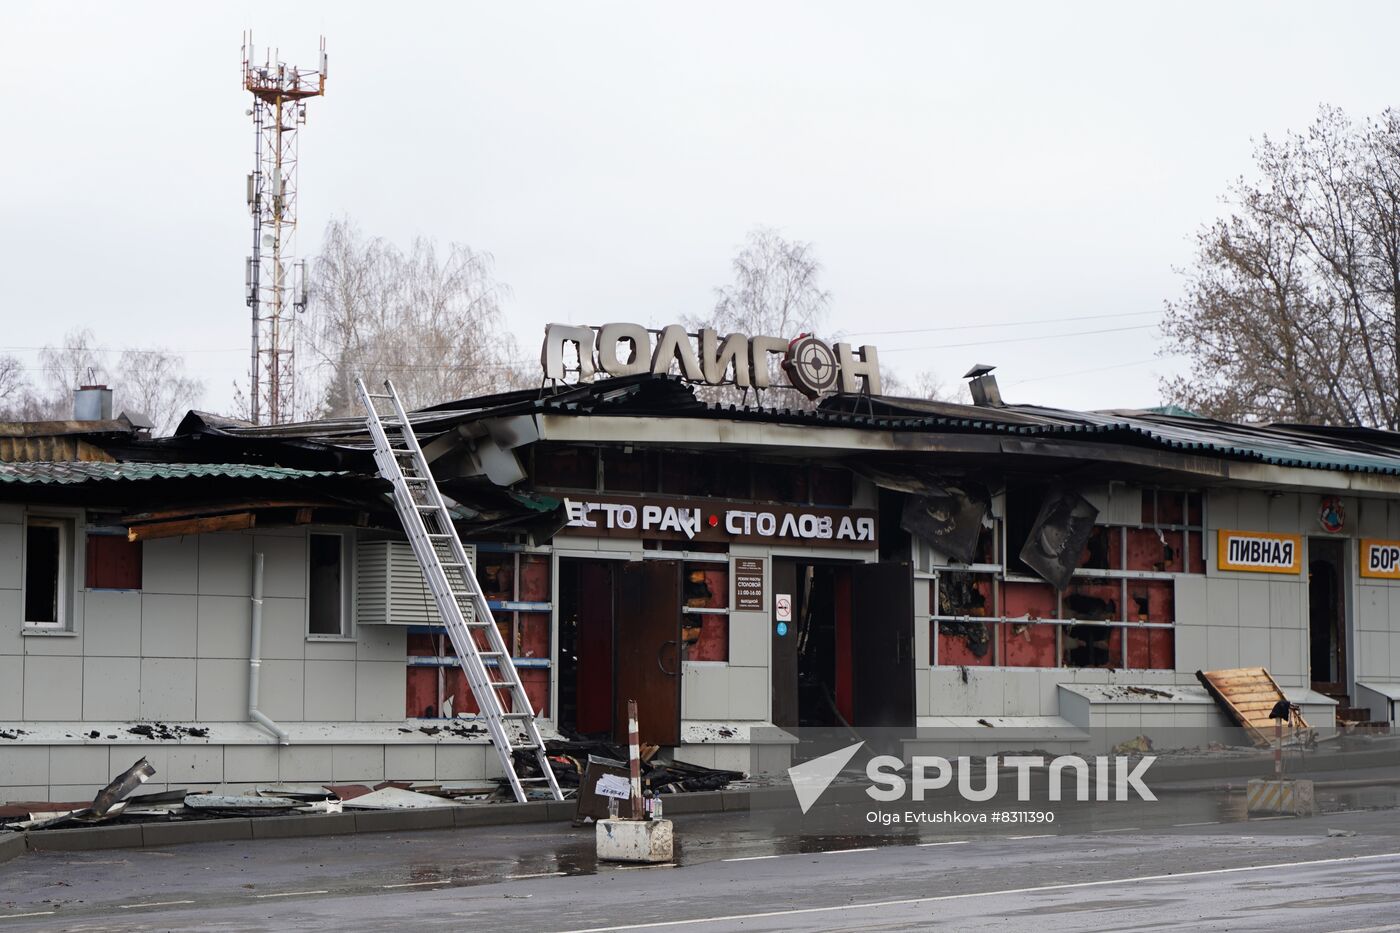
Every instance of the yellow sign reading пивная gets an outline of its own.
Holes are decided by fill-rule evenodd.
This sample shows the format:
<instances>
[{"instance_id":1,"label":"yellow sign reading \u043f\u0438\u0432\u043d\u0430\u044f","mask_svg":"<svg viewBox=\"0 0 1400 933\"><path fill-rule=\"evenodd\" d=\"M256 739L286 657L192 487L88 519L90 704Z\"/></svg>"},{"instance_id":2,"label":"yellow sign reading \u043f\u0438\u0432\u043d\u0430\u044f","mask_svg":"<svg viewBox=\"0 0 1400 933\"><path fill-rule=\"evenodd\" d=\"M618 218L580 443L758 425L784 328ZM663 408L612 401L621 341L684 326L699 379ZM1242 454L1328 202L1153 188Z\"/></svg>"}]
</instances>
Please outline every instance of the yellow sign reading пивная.
<instances>
[{"instance_id":1,"label":"yellow sign reading \u043f\u0438\u0432\u043d\u0430\u044f","mask_svg":"<svg viewBox=\"0 0 1400 933\"><path fill-rule=\"evenodd\" d=\"M1295 574L1301 571L1301 536L1297 535L1220 529L1218 533L1217 558L1218 569L1225 571Z\"/></svg>"}]
</instances>

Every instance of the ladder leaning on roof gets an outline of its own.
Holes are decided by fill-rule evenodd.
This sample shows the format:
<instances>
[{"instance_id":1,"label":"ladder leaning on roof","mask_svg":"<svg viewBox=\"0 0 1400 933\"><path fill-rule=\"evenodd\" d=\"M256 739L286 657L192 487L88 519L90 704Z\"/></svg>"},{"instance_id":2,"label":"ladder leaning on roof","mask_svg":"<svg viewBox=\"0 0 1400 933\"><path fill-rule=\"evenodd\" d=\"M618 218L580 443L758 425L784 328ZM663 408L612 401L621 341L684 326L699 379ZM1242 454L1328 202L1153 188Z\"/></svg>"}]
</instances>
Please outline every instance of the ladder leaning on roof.
<instances>
[{"instance_id":1,"label":"ladder leaning on roof","mask_svg":"<svg viewBox=\"0 0 1400 933\"><path fill-rule=\"evenodd\" d=\"M534 711L482 591L398 394L389 380L384 383L385 393L370 393L361 378L355 382L367 414L366 422L375 447L375 459L380 475L391 483L396 510L487 727L517 801L526 801L525 783L545 782L555 801L563 798L546 753ZM522 779L515 771L512 751L533 751L543 777ZM507 720L519 723L524 737L514 736L506 727ZM381 414L375 403L388 402L393 410ZM481 632L487 645L483 651L473 632ZM510 711L505 710L500 691L508 696Z\"/></svg>"}]
</instances>

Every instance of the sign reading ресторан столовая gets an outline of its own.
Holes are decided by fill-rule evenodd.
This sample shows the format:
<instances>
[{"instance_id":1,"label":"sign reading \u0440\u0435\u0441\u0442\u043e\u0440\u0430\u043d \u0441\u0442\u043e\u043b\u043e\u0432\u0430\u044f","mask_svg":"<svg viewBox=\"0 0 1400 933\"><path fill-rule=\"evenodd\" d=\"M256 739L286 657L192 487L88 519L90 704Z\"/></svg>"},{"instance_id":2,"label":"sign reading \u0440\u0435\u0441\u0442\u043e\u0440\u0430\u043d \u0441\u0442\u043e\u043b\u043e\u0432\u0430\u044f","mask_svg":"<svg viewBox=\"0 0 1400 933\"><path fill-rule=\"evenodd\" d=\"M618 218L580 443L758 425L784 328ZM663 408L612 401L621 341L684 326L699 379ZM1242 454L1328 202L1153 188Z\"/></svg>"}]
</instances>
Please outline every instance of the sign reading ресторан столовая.
<instances>
[{"instance_id":1,"label":"sign reading \u0440\u0435\u0441\u0442\u043e\u0440\u0430\u043d \u0441\u0442\u043e\u043b\u043e\u0432\u0430\u044f","mask_svg":"<svg viewBox=\"0 0 1400 933\"><path fill-rule=\"evenodd\" d=\"M692 500L592 495L564 500L567 519L566 532L596 537L635 538L705 542L772 543L778 542L814 546L872 549L877 546L877 512L869 509L850 509L729 502L718 500Z\"/></svg>"},{"instance_id":2,"label":"sign reading \u0440\u0435\u0441\u0442\u043e\u0440\u0430\u043d \u0441\u0442\u043e\u043b\u043e\u0432\u0430\u044f","mask_svg":"<svg viewBox=\"0 0 1400 933\"><path fill-rule=\"evenodd\" d=\"M632 323L611 323L596 327L550 323L546 329L541 361L544 378L563 383L570 374L584 383L600 374L615 377L676 371L689 382L762 389L772 386L768 356L778 356L788 384L813 399L833 392L881 394L878 354L874 346L864 345L857 349L846 343L828 344L809 334L781 337L732 333L721 337L710 327L691 335L682 325L672 324L655 331ZM577 361L571 365L567 352L572 346Z\"/></svg>"}]
</instances>

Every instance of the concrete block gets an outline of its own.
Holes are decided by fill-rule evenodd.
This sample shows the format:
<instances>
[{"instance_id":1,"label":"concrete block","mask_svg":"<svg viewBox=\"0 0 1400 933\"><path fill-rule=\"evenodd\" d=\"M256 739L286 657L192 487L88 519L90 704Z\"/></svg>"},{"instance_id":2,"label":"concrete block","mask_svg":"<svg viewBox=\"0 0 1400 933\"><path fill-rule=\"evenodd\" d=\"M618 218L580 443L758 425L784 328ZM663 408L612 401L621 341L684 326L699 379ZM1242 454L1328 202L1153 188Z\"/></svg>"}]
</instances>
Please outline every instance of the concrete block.
<instances>
[{"instance_id":1,"label":"concrete block","mask_svg":"<svg viewBox=\"0 0 1400 933\"><path fill-rule=\"evenodd\" d=\"M141 662L140 718L151 720L193 721L195 717L196 701L196 663L193 657L179 658L144 657Z\"/></svg>"},{"instance_id":2,"label":"concrete block","mask_svg":"<svg viewBox=\"0 0 1400 933\"><path fill-rule=\"evenodd\" d=\"M384 761L384 747L380 745L336 745L332 747L332 764L333 780L337 783L375 783L385 780Z\"/></svg>"},{"instance_id":3,"label":"concrete block","mask_svg":"<svg viewBox=\"0 0 1400 933\"><path fill-rule=\"evenodd\" d=\"M109 773L109 759L108 748L104 746L67 745L63 746L50 746L50 783L54 785L77 784L95 784L99 789L110 781L115 774Z\"/></svg>"},{"instance_id":4,"label":"concrete block","mask_svg":"<svg viewBox=\"0 0 1400 933\"><path fill-rule=\"evenodd\" d=\"M253 551L264 553L264 596L269 597L291 597L302 598L306 596L307 544L304 529L299 529L295 536L272 536L260 534L253 536Z\"/></svg>"},{"instance_id":5,"label":"concrete block","mask_svg":"<svg viewBox=\"0 0 1400 933\"><path fill-rule=\"evenodd\" d=\"M331 746L321 745L293 745L278 747L278 777L281 782L307 782L316 783L331 782L333 773L333 752Z\"/></svg>"},{"instance_id":6,"label":"concrete block","mask_svg":"<svg viewBox=\"0 0 1400 933\"><path fill-rule=\"evenodd\" d=\"M23 710L24 678L23 679L24 657L19 655L0 655L0 722L24 719Z\"/></svg>"},{"instance_id":7,"label":"concrete block","mask_svg":"<svg viewBox=\"0 0 1400 933\"><path fill-rule=\"evenodd\" d=\"M384 768L387 779L431 782L435 781L436 762L435 747L429 743L420 745L386 745L384 749Z\"/></svg>"},{"instance_id":8,"label":"concrete block","mask_svg":"<svg viewBox=\"0 0 1400 933\"><path fill-rule=\"evenodd\" d=\"M544 822L550 820L551 801L535 801L526 803L486 804L473 804L455 807L451 809L454 825L458 827L468 827L522 823Z\"/></svg>"},{"instance_id":9,"label":"concrete block","mask_svg":"<svg viewBox=\"0 0 1400 933\"><path fill-rule=\"evenodd\" d=\"M304 662L296 660L263 660L261 666L260 707L265 714L278 721L296 722L303 720Z\"/></svg>"},{"instance_id":10,"label":"concrete block","mask_svg":"<svg viewBox=\"0 0 1400 933\"><path fill-rule=\"evenodd\" d=\"M40 851L89 851L122 848L138 848L144 845L142 825L124 825L100 826L53 829L28 834L29 849Z\"/></svg>"},{"instance_id":11,"label":"concrete block","mask_svg":"<svg viewBox=\"0 0 1400 933\"><path fill-rule=\"evenodd\" d=\"M199 596L197 600L197 655L202 658L248 659L250 649L252 604L251 598L236 596Z\"/></svg>"},{"instance_id":12,"label":"concrete block","mask_svg":"<svg viewBox=\"0 0 1400 933\"><path fill-rule=\"evenodd\" d=\"M29 720L78 721L83 718L82 698L83 694L83 658L77 657L31 656L24 658L24 718Z\"/></svg>"},{"instance_id":13,"label":"concrete block","mask_svg":"<svg viewBox=\"0 0 1400 933\"><path fill-rule=\"evenodd\" d=\"M93 590L87 593L84 605L84 653L89 656L138 657L142 654L141 628L143 593L136 591Z\"/></svg>"},{"instance_id":14,"label":"concrete block","mask_svg":"<svg viewBox=\"0 0 1400 933\"><path fill-rule=\"evenodd\" d=\"M408 810L353 811L357 832L391 832L408 830L445 829L451 828L455 825L453 811L459 807L450 805L436 808Z\"/></svg>"},{"instance_id":15,"label":"concrete block","mask_svg":"<svg viewBox=\"0 0 1400 933\"><path fill-rule=\"evenodd\" d=\"M197 592L197 575L199 560L199 547L204 535L150 540L142 544L142 587L144 595L159 594L193 594Z\"/></svg>"},{"instance_id":16,"label":"concrete block","mask_svg":"<svg viewBox=\"0 0 1400 933\"><path fill-rule=\"evenodd\" d=\"M666 819L645 821L619 820L604 819L597 822L595 834L598 858L611 861L650 863L670 862L673 857L673 831L671 821Z\"/></svg>"},{"instance_id":17,"label":"concrete block","mask_svg":"<svg viewBox=\"0 0 1400 933\"><path fill-rule=\"evenodd\" d=\"M200 722L243 721L247 719L249 665L247 659L199 658L196 662L196 717Z\"/></svg>"},{"instance_id":18,"label":"concrete block","mask_svg":"<svg viewBox=\"0 0 1400 933\"><path fill-rule=\"evenodd\" d=\"M664 794L660 796L663 804L663 811L666 816L719 812L723 811L723 793L718 791L672 794Z\"/></svg>"},{"instance_id":19,"label":"concrete block","mask_svg":"<svg viewBox=\"0 0 1400 933\"><path fill-rule=\"evenodd\" d=\"M1314 785L1312 780L1289 779L1250 779L1247 784L1247 810L1249 814L1287 814L1303 816L1313 816L1315 807Z\"/></svg>"},{"instance_id":20,"label":"concrete block","mask_svg":"<svg viewBox=\"0 0 1400 933\"><path fill-rule=\"evenodd\" d=\"M354 721L356 712L356 670L354 660L306 660L304 668L304 678L303 716L306 721L328 722L339 721ZM317 647L313 642L308 648ZM404 702L401 692L400 705ZM344 646L353 649L354 645Z\"/></svg>"},{"instance_id":21,"label":"concrete block","mask_svg":"<svg viewBox=\"0 0 1400 933\"><path fill-rule=\"evenodd\" d=\"M405 717L406 673L404 655L400 654L394 661L356 661L355 719L362 722L387 722L400 721Z\"/></svg>"},{"instance_id":22,"label":"concrete block","mask_svg":"<svg viewBox=\"0 0 1400 933\"><path fill-rule=\"evenodd\" d=\"M147 658L192 658L197 654L198 632L198 602L196 597L183 595L142 594L142 622L141 655Z\"/></svg>"},{"instance_id":23,"label":"concrete block","mask_svg":"<svg viewBox=\"0 0 1400 933\"><path fill-rule=\"evenodd\" d=\"M234 818L168 823L150 823L141 825L144 846L154 846L200 842L245 840L252 839L251 820Z\"/></svg>"},{"instance_id":24,"label":"concrete block","mask_svg":"<svg viewBox=\"0 0 1400 933\"><path fill-rule=\"evenodd\" d=\"M250 825L253 838L258 839L283 838L354 834L357 830L355 813L339 813L335 814L306 814L294 816L266 817L250 820Z\"/></svg>"},{"instance_id":25,"label":"concrete block","mask_svg":"<svg viewBox=\"0 0 1400 933\"><path fill-rule=\"evenodd\" d=\"M10 833L0 834L0 865L27 852L26 834Z\"/></svg>"},{"instance_id":26,"label":"concrete block","mask_svg":"<svg viewBox=\"0 0 1400 933\"><path fill-rule=\"evenodd\" d=\"M213 534L201 536L198 577L198 592L203 595L249 596L251 592L252 562L252 536L237 534Z\"/></svg>"},{"instance_id":27,"label":"concrete block","mask_svg":"<svg viewBox=\"0 0 1400 933\"><path fill-rule=\"evenodd\" d=\"M721 769L747 773L752 766L752 753L750 747L746 745L714 745L714 767Z\"/></svg>"},{"instance_id":28,"label":"concrete block","mask_svg":"<svg viewBox=\"0 0 1400 933\"><path fill-rule=\"evenodd\" d=\"M302 598L266 597L264 603L262 641L262 655L264 659L301 660L307 656L306 603Z\"/></svg>"}]
</instances>

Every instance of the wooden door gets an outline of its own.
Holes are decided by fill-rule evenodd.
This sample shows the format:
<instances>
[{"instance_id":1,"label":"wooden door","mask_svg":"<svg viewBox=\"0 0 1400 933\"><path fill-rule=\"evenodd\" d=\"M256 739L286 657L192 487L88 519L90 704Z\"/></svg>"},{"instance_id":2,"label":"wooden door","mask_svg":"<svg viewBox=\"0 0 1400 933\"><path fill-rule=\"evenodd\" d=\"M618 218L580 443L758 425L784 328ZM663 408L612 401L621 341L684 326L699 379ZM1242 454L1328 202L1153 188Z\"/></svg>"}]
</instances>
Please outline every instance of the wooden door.
<instances>
[{"instance_id":1,"label":"wooden door","mask_svg":"<svg viewBox=\"0 0 1400 933\"><path fill-rule=\"evenodd\" d=\"M854 726L909 726L915 723L915 687L913 657L913 587L912 565L906 562L882 562L851 567L851 659Z\"/></svg>"},{"instance_id":2,"label":"wooden door","mask_svg":"<svg viewBox=\"0 0 1400 933\"><path fill-rule=\"evenodd\" d=\"M681 652L681 562L672 560L646 560L621 564L616 575L615 649L616 679L614 726L614 741L627 743L627 700L634 699L638 704L640 740L644 743L673 746L680 742Z\"/></svg>"}]
</instances>

